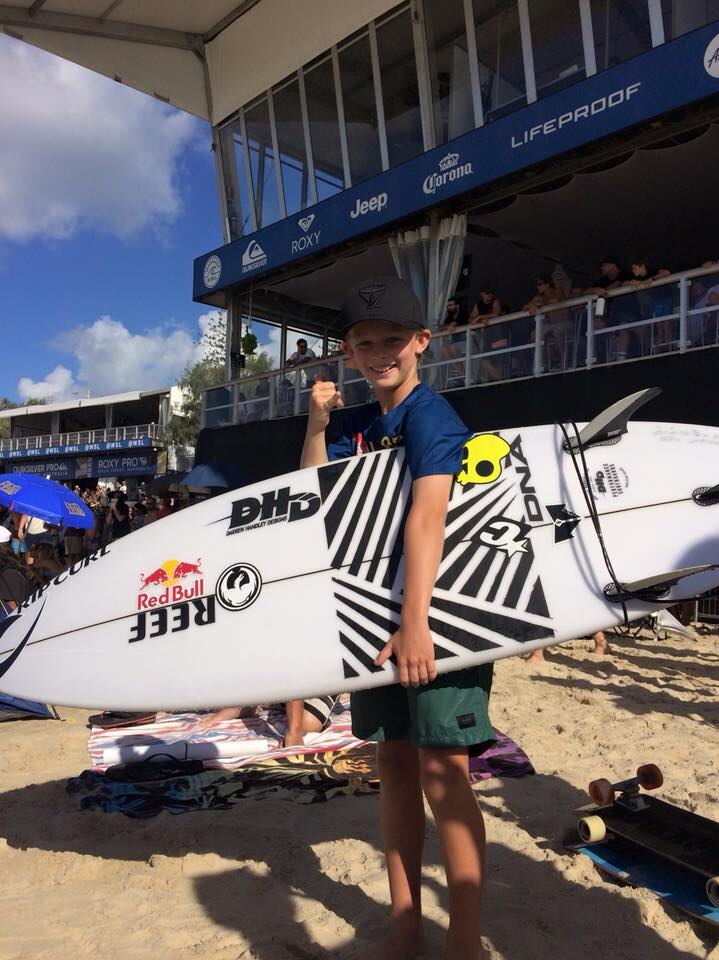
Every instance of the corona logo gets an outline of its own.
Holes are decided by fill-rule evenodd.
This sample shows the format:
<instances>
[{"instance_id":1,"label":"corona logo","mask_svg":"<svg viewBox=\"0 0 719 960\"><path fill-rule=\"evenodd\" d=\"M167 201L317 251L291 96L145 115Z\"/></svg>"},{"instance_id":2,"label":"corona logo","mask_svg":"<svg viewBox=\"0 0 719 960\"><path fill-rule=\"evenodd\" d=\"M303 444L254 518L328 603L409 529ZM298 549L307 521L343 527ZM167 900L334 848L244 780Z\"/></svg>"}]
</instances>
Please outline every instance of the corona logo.
<instances>
[{"instance_id":1,"label":"corona logo","mask_svg":"<svg viewBox=\"0 0 719 960\"><path fill-rule=\"evenodd\" d=\"M492 483L502 475L502 459L510 453L510 446L504 439L494 434L482 434L471 438L465 446L462 468L456 479L462 485Z\"/></svg>"},{"instance_id":2,"label":"corona logo","mask_svg":"<svg viewBox=\"0 0 719 960\"><path fill-rule=\"evenodd\" d=\"M438 166L441 171L446 171L456 166L459 160L460 155L457 153L450 153L440 160Z\"/></svg>"}]
</instances>

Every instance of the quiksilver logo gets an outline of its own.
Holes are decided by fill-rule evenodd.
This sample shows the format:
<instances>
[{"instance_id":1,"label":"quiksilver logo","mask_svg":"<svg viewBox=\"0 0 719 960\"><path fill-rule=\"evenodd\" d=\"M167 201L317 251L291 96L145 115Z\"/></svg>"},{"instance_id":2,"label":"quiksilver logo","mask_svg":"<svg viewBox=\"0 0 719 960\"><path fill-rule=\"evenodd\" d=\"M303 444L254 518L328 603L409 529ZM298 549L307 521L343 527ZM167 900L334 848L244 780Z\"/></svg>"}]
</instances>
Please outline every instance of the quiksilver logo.
<instances>
[{"instance_id":1,"label":"quiksilver logo","mask_svg":"<svg viewBox=\"0 0 719 960\"><path fill-rule=\"evenodd\" d=\"M242 272L248 272L259 268L267 264L267 257L264 251L260 245L256 240L251 240L242 256Z\"/></svg>"},{"instance_id":2,"label":"quiksilver logo","mask_svg":"<svg viewBox=\"0 0 719 960\"><path fill-rule=\"evenodd\" d=\"M440 188L451 182L464 178L474 172L471 162L460 163L460 155L456 153L450 153L440 160L438 164L438 169L425 178L423 185L423 193L433 195Z\"/></svg>"}]
</instances>

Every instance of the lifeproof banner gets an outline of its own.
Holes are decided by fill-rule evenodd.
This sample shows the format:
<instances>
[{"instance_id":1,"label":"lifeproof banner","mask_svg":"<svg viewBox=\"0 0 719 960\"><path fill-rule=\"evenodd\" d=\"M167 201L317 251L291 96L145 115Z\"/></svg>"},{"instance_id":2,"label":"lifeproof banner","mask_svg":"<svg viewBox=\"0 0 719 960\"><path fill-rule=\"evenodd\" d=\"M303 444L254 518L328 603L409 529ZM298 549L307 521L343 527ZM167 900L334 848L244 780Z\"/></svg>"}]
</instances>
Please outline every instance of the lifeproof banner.
<instances>
[{"instance_id":1,"label":"lifeproof banner","mask_svg":"<svg viewBox=\"0 0 719 960\"><path fill-rule=\"evenodd\" d=\"M719 92L719 20L607 70L456 139L301 212L195 259L192 296L199 301L223 304L222 290L242 285L256 277L474 189L522 169Z\"/></svg>"}]
</instances>

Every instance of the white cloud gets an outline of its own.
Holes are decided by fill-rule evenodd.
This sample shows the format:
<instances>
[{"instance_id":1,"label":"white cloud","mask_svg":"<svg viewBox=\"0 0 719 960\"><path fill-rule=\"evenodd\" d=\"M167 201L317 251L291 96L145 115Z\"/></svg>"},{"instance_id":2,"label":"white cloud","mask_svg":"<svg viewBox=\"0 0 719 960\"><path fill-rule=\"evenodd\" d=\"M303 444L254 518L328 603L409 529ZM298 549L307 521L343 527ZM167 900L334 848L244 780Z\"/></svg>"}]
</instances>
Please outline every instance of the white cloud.
<instances>
[{"instance_id":1,"label":"white cloud","mask_svg":"<svg viewBox=\"0 0 719 960\"><path fill-rule=\"evenodd\" d=\"M17 386L18 395L22 401L26 401L30 398L62 399L70 398L75 390L73 374L66 366L58 365L40 381L34 381L29 377L21 377Z\"/></svg>"},{"instance_id":2,"label":"white cloud","mask_svg":"<svg viewBox=\"0 0 719 960\"><path fill-rule=\"evenodd\" d=\"M17 391L21 401L31 397L43 397L50 400L66 400L77 394L98 396L168 386L176 383L186 367L205 356L208 346L203 339L212 320L223 313L212 311L197 317L198 336L194 339L187 330L176 326L166 325L134 334L123 323L108 316L102 316L89 325L77 327L57 337L52 345L74 357L73 370L61 364L38 381L24 375L18 382Z\"/></svg>"},{"instance_id":3,"label":"white cloud","mask_svg":"<svg viewBox=\"0 0 719 960\"><path fill-rule=\"evenodd\" d=\"M0 34L0 116L3 128L0 138L0 236L22 242L36 237L61 239L88 227L124 238L148 226L162 230L180 215L182 208L177 182L179 157L188 146L199 141L204 125L200 121L88 70Z\"/></svg>"}]
</instances>

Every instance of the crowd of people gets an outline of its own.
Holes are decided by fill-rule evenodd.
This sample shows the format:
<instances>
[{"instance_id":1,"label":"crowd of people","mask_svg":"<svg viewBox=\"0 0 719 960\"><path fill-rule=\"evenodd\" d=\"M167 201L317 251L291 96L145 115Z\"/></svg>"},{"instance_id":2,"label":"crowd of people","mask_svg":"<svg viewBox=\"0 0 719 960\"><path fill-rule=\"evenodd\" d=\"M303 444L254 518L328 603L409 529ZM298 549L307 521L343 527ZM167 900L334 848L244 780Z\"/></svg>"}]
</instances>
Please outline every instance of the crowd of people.
<instances>
[{"instance_id":1,"label":"crowd of people","mask_svg":"<svg viewBox=\"0 0 719 960\"><path fill-rule=\"evenodd\" d=\"M652 264L647 256L638 254L625 265L617 256L607 255L598 260L598 275L587 287L576 285L562 272L536 275L533 294L525 304L513 306L499 296L491 283L484 284L476 298L450 297L440 330L449 334L442 338L441 359L447 361L447 387L464 384L466 327L472 329L471 354L488 354L471 363L471 379L475 382L504 379L509 375L527 375L532 370L532 351L528 349L501 353L508 348L531 347L535 334L534 314L543 314L544 363L547 369L560 369L580 362L580 339L587 333L585 306L563 306L566 302L578 297L593 296L604 300L599 308L595 307L594 328L598 333L595 349L601 360L621 360L669 350L678 338L678 288L676 284L658 283L673 272L668 264ZM690 286L687 337L692 346L717 342L719 311L709 309L719 305L719 274L696 277ZM521 309L532 316L501 323L498 318ZM700 265L708 270L719 264L719 257L708 257ZM624 290L621 296L606 299L609 292ZM575 347L573 363L568 355L568 345ZM619 328L614 334L606 335L600 331ZM638 323L656 319L656 323Z\"/></svg>"},{"instance_id":2,"label":"crowd of people","mask_svg":"<svg viewBox=\"0 0 719 960\"><path fill-rule=\"evenodd\" d=\"M113 488L100 486L82 491L78 485L73 490L92 511L95 521L91 529L51 525L39 518L14 512L0 505L0 604L5 603L7 612L24 599L27 593L51 579L63 570L112 542L175 511L180 505L171 500L157 498L150 495L141 486L134 500L129 500L126 485L122 482Z\"/></svg>"}]
</instances>

